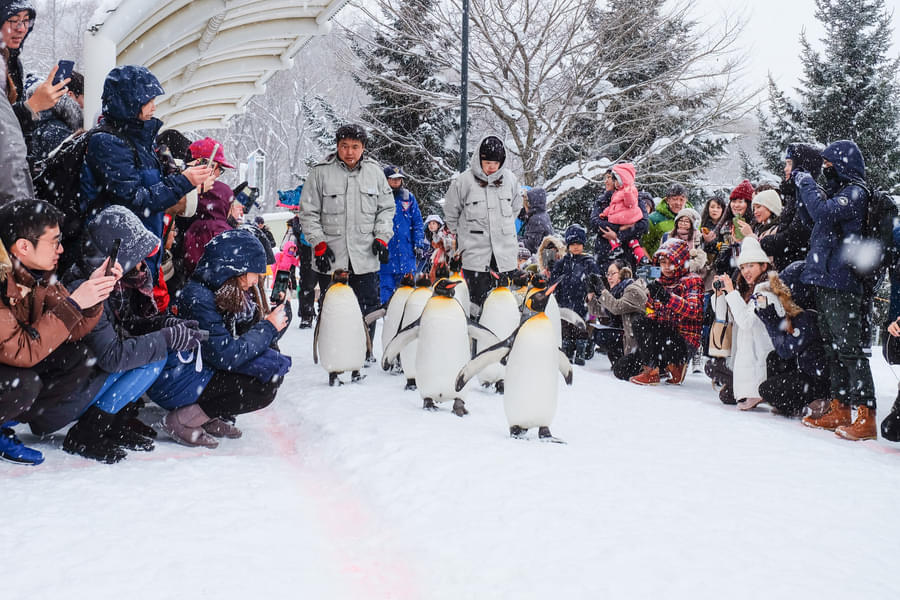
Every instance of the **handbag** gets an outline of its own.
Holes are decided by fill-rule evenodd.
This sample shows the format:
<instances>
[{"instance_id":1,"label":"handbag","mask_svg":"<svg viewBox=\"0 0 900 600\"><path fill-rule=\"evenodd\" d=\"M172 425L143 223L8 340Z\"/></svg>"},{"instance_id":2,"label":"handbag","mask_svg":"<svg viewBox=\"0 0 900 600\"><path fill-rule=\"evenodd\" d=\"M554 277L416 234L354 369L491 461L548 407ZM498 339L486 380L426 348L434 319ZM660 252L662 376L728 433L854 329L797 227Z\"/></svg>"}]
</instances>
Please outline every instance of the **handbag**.
<instances>
[{"instance_id":1,"label":"handbag","mask_svg":"<svg viewBox=\"0 0 900 600\"><path fill-rule=\"evenodd\" d=\"M717 304L716 309L716 320L712 323L710 331L708 354L712 357L727 357L731 356L733 323L729 317L729 312L725 304L724 317L720 318L718 309L719 297L714 300Z\"/></svg>"},{"instance_id":2,"label":"handbag","mask_svg":"<svg viewBox=\"0 0 900 600\"><path fill-rule=\"evenodd\" d=\"M893 365L900 364L900 338L886 333L882 343L882 351L884 358L888 364Z\"/></svg>"}]
</instances>

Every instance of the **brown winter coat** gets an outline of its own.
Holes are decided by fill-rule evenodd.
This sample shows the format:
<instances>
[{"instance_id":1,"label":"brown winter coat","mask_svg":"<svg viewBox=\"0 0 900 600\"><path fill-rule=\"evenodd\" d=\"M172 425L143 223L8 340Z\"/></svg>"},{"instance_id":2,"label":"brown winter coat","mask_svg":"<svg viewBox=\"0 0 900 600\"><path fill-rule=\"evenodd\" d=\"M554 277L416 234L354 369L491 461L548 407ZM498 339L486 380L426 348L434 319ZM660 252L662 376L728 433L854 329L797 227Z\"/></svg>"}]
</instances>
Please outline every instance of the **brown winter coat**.
<instances>
[{"instance_id":1,"label":"brown winter coat","mask_svg":"<svg viewBox=\"0 0 900 600\"><path fill-rule=\"evenodd\" d=\"M639 280L635 280L634 282L626 286L621 298L616 299L609 290L604 290L599 297L595 297L588 303L589 313L597 315L601 314L603 309L614 315L621 315L624 330L623 341L624 351L627 356L637 350L637 343L634 337L632 326L632 319L636 316L644 315L648 294L645 284Z\"/></svg>"},{"instance_id":2,"label":"brown winter coat","mask_svg":"<svg viewBox=\"0 0 900 600\"><path fill-rule=\"evenodd\" d=\"M99 321L103 307L102 303L86 310L79 310L73 302L67 300L69 294L63 285L57 282L48 285L46 281L37 283L29 271L14 257L11 257L12 271L0 285L3 295L0 311L0 363L14 367L29 368L33 367L66 342L79 340L90 332Z\"/></svg>"}]
</instances>

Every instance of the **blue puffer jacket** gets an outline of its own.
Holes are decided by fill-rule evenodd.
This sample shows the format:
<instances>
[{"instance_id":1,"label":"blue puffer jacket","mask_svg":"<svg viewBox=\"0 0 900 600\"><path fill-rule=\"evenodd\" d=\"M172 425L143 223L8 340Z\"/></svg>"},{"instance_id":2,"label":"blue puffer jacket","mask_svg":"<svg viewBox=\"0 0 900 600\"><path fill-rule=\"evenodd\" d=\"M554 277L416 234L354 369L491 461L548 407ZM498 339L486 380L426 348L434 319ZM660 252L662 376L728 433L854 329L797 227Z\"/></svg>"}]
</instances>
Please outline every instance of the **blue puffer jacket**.
<instances>
[{"instance_id":1,"label":"blue puffer jacket","mask_svg":"<svg viewBox=\"0 0 900 600\"><path fill-rule=\"evenodd\" d=\"M113 69L106 78L103 93L103 122L119 130L124 138L108 133L98 133L90 138L81 177L81 192L86 199L93 200L102 192L108 193L108 203L121 204L129 208L139 217L146 228L159 238L163 235L163 213L194 187L184 175L176 174L164 177L154 150L155 138L163 123L157 118L141 121L138 117L143 105L164 92L155 76L147 68L136 66L121 66ZM147 261L155 278L158 271L161 252ZM135 151L139 160L135 165Z\"/></svg>"},{"instance_id":2,"label":"blue puffer jacket","mask_svg":"<svg viewBox=\"0 0 900 600\"><path fill-rule=\"evenodd\" d=\"M859 148L852 141L842 140L831 144L822 153L823 158L833 164L833 173L829 174L830 169L826 169L827 189L819 188L813 178L807 173L797 172L793 179L802 203L801 208L812 222L810 246L801 280L804 283L858 294L862 294L862 285L844 257L844 253L853 250L848 248L860 236L867 211L868 193L862 184L865 180L865 165Z\"/></svg>"},{"instance_id":3,"label":"blue puffer jacket","mask_svg":"<svg viewBox=\"0 0 900 600\"><path fill-rule=\"evenodd\" d=\"M588 290L588 278L591 273L602 274L593 257L584 253L577 256L568 254L554 265L551 274L551 280L559 283L555 293L559 306L573 310L583 318L587 315L586 297Z\"/></svg>"},{"instance_id":4,"label":"blue puffer jacket","mask_svg":"<svg viewBox=\"0 0 900 600\"><path fill-rule=\"evenodd\" d=\"M200 329L209 330L209 339L202 344L202 354L205 365L217 370L233 371L254 376L263 381L268 381L278 375L283 375L290 367L290 359L270 347L281 335L268 320L261 319L240 334L226 323L226 318L216 308L215 293L228 279L250 272L263 273L266 269L266 259L263 247L253 234L245 230L238 229L225 232L212 239L207 245L203 255L190 280L183 289L178 301L179 317L198 321Z\"/></svg>"},{"instance_id":5,"label":"blue puffer jacket","mask_svg":"<svg viewBox=\"0 0 900 600\"><path fill-rule=\"evenodd\" d=\"M380 273L387 274L399 274L412 273L416 271L415 247L426 248L423 219L416 198L406 189L402 187L393 191L396 209L393 220L393 236L388 244L389 254L389 262L380 266ZM408 208L403 208L403 202L409 202Z\"/></svg>"},{"instance_id":6,"label":"blue puffer jacket","mask_svg":"<svg viewBox=\"0 0 900 600\"><path fill-rule=\"evenodd\" d=\"M780 358L786 360L796 360L801 371L812 378L818 379L827 376L828 370L828 362L825 354L824 345L817 324L817 312L809 310L803 311L791 319L792 332L788 332L784 326L785 319L777 314L774 306L770 305L763 309L756 309L756 314L765 326L775 350Z\"/></svg>"}]
</instances>

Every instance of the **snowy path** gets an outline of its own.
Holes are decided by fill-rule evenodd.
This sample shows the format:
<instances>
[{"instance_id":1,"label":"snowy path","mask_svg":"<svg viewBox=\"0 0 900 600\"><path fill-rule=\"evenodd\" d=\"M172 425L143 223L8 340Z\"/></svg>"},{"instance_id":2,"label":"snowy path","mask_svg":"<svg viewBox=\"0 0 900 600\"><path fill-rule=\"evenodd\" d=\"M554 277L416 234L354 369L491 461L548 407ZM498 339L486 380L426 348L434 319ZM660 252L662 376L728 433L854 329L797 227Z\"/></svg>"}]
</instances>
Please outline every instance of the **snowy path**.
<instances>
[{"instance_id":1,"label":"snowy path","mask_svg":"<svg viewBox=\"0 0 900 600\"><path fill-rule=\"evenodd\" d=\"M692 374L682 388L643 388L613 380L602 357L575 371L575 386L561 390L560 410L552 431L570 443L565 446L508 440L501 397L475 390L468 396L469 417L458 419L445 406L436 414L422 412L418 393L402 391L402 380L371 367L364 383L329 389L325 372L311 363L311 331L290 330L285 345L296 365L272 408L240 419L245 436L207 453L161 441L152 454L131 453L123 464L108 467L70 456L43 444L48 460L35 470L0 463L0 509L6 518L0 540L2 598L115 598L125 591L131 599L183 597L243 599L262 591L270 598L761 598L897 598L900 590L895 571L900 535L900 447L882 441L853 444L772 415L761 407L749 415L719 404L705 377ZM877 359L876 380L882 411L888 410L897 386L892 373Z\"/></svg>"}]
</instances>

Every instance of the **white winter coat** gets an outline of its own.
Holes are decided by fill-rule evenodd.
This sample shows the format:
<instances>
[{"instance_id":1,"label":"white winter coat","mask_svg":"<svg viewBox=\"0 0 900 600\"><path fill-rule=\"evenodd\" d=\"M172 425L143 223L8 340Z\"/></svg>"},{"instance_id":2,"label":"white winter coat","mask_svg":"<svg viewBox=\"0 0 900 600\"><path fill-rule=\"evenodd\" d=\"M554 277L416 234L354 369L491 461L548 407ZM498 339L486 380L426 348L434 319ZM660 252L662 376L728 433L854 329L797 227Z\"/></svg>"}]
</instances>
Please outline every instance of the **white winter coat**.
<instances>
[{"instance_id":1,"label":"white winter coat","mask_svg":"<svg viewBox=\"0 0 900 600\"><path fill-rule=\"evenodd\" d=\"M478 150L485 138L476 145L470 161L470 168L454 179L447 191L443 207L445 223L449 229L457 235L457 250L463 251L462 260L463 268L473 271L484 272L490 269L491 255L495 257L499 272L511 271L517 268L518 242L516 235L515 222L524 202L516 178L507 168L501 168L490 176L486 175L482 169Z\"/></svg>"},{"instance_id":2,"label":"white winter coat","mask_svg":"<svg viewBox=\"0 0 900 600\"><path fill-rule=\"evenodd\" d=\"M736 399L760 397L759 386L767 378L766 361L768 355L774 348L765 326L756 314L754 302L745 303L739 292L735 290L725 296L733 320L731 365L733 373L733 392ZM755 287L754 293L761 291L759 287L768 283L761 283Z\"/></svg>"}]
</instances>

